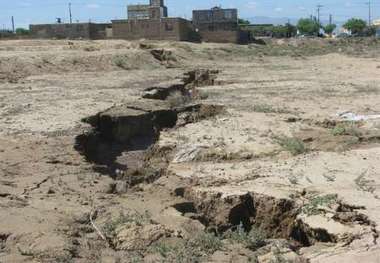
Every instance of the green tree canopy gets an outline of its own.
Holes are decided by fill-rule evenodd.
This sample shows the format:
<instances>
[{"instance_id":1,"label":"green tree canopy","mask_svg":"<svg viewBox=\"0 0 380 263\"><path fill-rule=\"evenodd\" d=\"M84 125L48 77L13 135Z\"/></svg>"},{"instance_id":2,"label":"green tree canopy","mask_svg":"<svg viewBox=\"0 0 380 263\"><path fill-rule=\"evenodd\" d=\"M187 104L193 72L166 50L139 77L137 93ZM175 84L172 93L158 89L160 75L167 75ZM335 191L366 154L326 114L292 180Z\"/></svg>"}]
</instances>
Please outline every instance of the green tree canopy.
<instances>
[{"instance_id":1,"label":"green tree canopy","mask_svg":"<svg viewBox=\"0 0 380 263\"><path fill-rule=\"evenodd\" d=\"M16 34L19 35L28 35L29 34L29 30L22 28L17 28L16 30Z\"/></svg>"},{"instance_id":2,"label":"green tree canopy","mask_svg":"<svg viewBox=\"0 0 380 263\"><path fill-rule=\"evenodd\" d=\"M353 35L354 33L354 35L363 33L363 32L367 26L367 22L361 19L353 18L349 20L342 26L346 29L349 30L350 30Z\"/></svg>"},{"instance_id":3,"label":"green tree canopy","mask_svg":"<svg viewBox=\"0 0 380 263\"><path fill-rule=\"evenodd\" d=\"M331 35L333 33L337 26L334 24L329 24L323 27L323 28L326 34Z\"/></svg>"},{"instance_id":4,"label":"green tree canopy","mask_svg":"<svg viewBox=\"0 0 380 263\"><path fill-rule=\"evenodd\" d=\"M239 18L238 20L238 24L243 25L249 25L252 23L248 20L247 20Z\"/></svg>"},{"instance_id":5,"label":"green tree canopy","mask_svg":"<svg viewBox=\"0 0 380 263\"><path fill-rule=\"evenodd\" d=\"M297 27L301 34L310 35L318 35L320 28L320 26L318 22L312 19L308 18L303 18L305 19L300 19L298 22Z\"/></svg>"},{"instance_id":6,"label":"green tree canopy","mask_svg":"<svg viewBox=\"0 0 380 263\"><path fill-rule=\"evenodd\" d=\"M297 28L294 26L290 24L285 24L287 25L277 25L272 27L272 36L278 38L289 38L296 35L297 31Z\"/></svg>"}]
</instances>

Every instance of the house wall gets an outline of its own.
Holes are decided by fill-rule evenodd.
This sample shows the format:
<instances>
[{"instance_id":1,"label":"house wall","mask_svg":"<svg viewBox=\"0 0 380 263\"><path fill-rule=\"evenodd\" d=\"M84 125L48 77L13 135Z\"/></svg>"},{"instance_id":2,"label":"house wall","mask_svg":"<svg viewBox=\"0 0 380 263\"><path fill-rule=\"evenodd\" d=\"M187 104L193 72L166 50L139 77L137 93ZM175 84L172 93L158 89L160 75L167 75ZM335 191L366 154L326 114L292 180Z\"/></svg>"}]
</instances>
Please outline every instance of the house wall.
<instances>
[{"instance_id":1,"label":"house wall","mask_svg":"<svg viewBox=\"0 0 380 263\"><path fill-rule=\"evenodd\" d=\"M194 10L193 13L193 24L197 26L204 23L233 23L237 24L238 22L238 13L237 9L231 9L211 8L213 9L205 10Z\"/></svg>"},{"instance_id":2,"label":"house wall","mask_svg":"<svg viewBox=\"0 0 380 263\"><path fill-rule=\"evenodd\" d=\"M148 5L129 5L128 8L128 19L148 19L150 18L150 14L149 10L150 6Z\"/></svg>"},{"instance_id":3,"label":"house wall","mask_svg":"<svg viewBox=\"0 0 380 263\"><path fill-rule=\"evenodd\" d=\"M200 37L201 35L201 40L205 42L224 43L228 43L245 44L249 43L251 37L250 36L249 32L245 31L235 30L237 31L227 31L219 30L217 31L199 31Z\"/></svg>"},{"instance_id":4,"label":"house wall","mask_svg":"<svg viewBox=\"0 0 380 263\"><path fill-rule=\"evenodd\" d=\"M106 36L106 28L111 24L104 24L82 23L75 23L73 24L48 24L34 25L30 25L30 33L33 38L50 38L67 39L65 38L72 39L81 39L79 38L88 39L104 39Z\"/></svg>"},{"instance_id":5,"label":"house wall","mask_svg":"<svg viewBox=\"0 0 380 263\"><path fill-rule=\"evenodd\" d=\"M113 38L120 39L136 40L144 38L148 39L157 40L163 40L186 41L191 41L191 35L194 31L192 30L191 23L185 19L177 18L165 18L161 19L137 20L112 20L113 30Z\"/></svg>"},{"instance_id":6,"label":"house wall","mask_svg":"<svg viewBox=\"0 0 380 263\"><path fill-rule=\"evenodd\" d=\"M240 30L238 23L238 13L237 9L229 9L214 8L207 10L193 10L193 23L196 31L200 34L202 41L208 42L225 43L244 43L248 42L248 33Z\"/></svg>"}]
</instances>

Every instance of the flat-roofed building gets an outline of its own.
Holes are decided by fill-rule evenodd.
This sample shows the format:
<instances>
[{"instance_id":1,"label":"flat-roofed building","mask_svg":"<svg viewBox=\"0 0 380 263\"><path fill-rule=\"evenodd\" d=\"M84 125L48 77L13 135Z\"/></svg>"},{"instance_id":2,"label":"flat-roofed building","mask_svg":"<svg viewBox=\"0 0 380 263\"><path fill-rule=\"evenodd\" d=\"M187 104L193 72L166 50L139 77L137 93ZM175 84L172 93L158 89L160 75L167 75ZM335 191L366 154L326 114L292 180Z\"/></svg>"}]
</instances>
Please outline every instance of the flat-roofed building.
<instances>
[{"instance_id":1,"label":"flat-roofed building","mask_svg":"<svg viewBox=\"0 0 380 263\"><path fill-rule=\"evenodd\" d=\"M133 40L140 39L164 40L187 41L197 41L199 38L193 28L191 22L185 19L168 17L168 12L163 0L150 0L149 5L134 5L128 6L128 19L116 20L112 20L112 30L113 38Z\"/></svg>"},{"instance_id":2,"label":"flat-roofed building","mask_svg":"<svg viewBox=\"0 0 380 263\"><path fill-rule=\"evenodd\" d=\"M128 19L136 19L134 20L141 19L149 19L150 17L149 9L150 5L130 5L127 7L128 11Z\"/></svg>"},{"instance_id":3,"label":"flat-roofed building","mask_svg":"<svg viewBox=\"0 0 380 263\"><path fill-rule=\"evenodd\" d=\"M204 10L193 10L193 24L196 30L200 35L202 40L206 42L233 43L247 43L249 40L249 32L241 30L238 23L238 9L223 9L219 7L215 7L210 9Z\"/></svg>"},{"instance_id":4,"label":"flat-roofed building","mask_svg":"<svg viewBox=\"0 0 380 263\"><path fill-rule=\"evenodd\" d=\"M151 19L157 19L166 18L168 15L167 7L164 5L164 1L162 0L150 0L150 4L142 5L144 4L132 5L128 5L128 19L130 20Z\"/></svg>"}]
</instances>

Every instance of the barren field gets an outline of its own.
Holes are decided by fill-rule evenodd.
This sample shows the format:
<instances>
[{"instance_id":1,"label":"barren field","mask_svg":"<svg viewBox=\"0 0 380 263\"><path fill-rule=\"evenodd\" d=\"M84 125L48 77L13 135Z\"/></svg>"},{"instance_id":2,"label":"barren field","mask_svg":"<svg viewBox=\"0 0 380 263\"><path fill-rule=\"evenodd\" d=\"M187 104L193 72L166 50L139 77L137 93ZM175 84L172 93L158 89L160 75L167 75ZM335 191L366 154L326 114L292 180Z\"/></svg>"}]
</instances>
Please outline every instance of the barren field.
<instances>
[{"instance_id":1,"label":"barren field","mask_svg":"<svg viewBox=\"0 0 380 263\"><path fill-rule=\"evenodd\" d=\"M90 262L112 263L161 262L185 263L206 262L243 262L278 263L288 262L333 263L380 262L379 226L380 222L380 55L380 41L374 40L309 40L274 41L265 45L202 44L142 41L1 41L0 46L0 263L37 262L81 263Z\"/></svg>"}]
</instances>

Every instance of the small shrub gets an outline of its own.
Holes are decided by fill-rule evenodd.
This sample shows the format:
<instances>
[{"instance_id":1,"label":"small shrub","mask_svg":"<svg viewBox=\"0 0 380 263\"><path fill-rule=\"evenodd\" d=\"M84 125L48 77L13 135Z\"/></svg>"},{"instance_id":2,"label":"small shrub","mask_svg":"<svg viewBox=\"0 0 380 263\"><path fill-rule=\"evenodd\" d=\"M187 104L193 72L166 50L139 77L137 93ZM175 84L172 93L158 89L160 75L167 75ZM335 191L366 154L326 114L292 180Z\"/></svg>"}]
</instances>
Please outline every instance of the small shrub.
<instances>
[{"instance_id":1,"label":"small shrub","mask_svg":"<svg viewBox=\"0 0 380 263\"><path fill-rule=\"evenodd\" d=\"M113 63L118 67L124 69L130 69L126 60L126 57L122 56L117 56L113 59Z\"/></svg>"},{"instance_id":2,"label":"small shrub","mask_svg":"<svg viewBox=\"0 0 380 263\"><path fill-rule=\"evenodd\" d=\"M333 128L332 133L335 136L339 136L344 135L346 130L345 129L343 126L339 125L337 125L337 126Z\"/></svg>"},{"instance_id":3,"label":"small shrub","mask_svg":"<svg viewBox=\"0 0 380 263\"><path fill-rule=\"evenodd\" d=\"M329 195L320 196L314 197L314 198L310 200L310 202L303 207L302 210L303 213L309 215L316 215L321 213L319 207L329 207L335 203L337 202L337 195L333 194L329 194Z\"/></svg>"},{"instance_id":4,"label":"small shrub","mask_svg":"<svg viewBox=\"0 0 380 263\"><path fill-rule=\"evenodd\" d=\"M286 137L282 137L280 138L276 138L277 143L287 151L291 153L293 155L299 155L304 153L307 152L307 148L302 140L298 139L299 138Z\"/></svg>"},{"instance_id":5,"label":"small shrub","mask_svg":"<svg viewBox=\"0 0 380 263\"><path fill-rule=\"evenodd\" d=\"M213 234L209 233L204 233L202 232L193 238L183 243L179 243L175 245L169 245L161 242L152 247L153 252L159 253L165 260L161 262L175 262L182 263L197 262L201 262L201 259L206 257L212 254L216 251L222 249L223 245L221 240Z\"/></svg>"},{"instance_id":6,"label":"small shrub","mask_svg":"<svg viewBox=\"0 0 380 263\"><path fill-rule=\"evenodd\" d=\"M253 112L266 113L275 113L276 111L271 105L265 104L257 104L259 105L254 105L253 110L255 111Z\"/></svg>"},{"instance_id":7,"label":"small shrub","mask_svg":"<svg viewBox=\"0 0 380 263\"><path fill-rule=\"evenodd\" d=\"M193 247L197 247L208 254L211 254L218 250L220 250L223 246L222 242L220 238L211 233L201 233L192 240L191 239L190 243Z\"/></svg>"},{"instance_id":8,"label":"small shrub","mask_svg":"<svg viewBox=\"0 0 380 263\"><path fill-rule=\"evenodd\" d=\"M150 215L148 214L141 214L137 213L133 214L128 214L120 213L118 217L109 221L103 226L103 230L107 237L113 237L117 228L128 223L135 223L140 226L146 224L150 222Z\"/></svg>"},{"instance_id":9,"label":"small shrub","mask_svg":"<svg viewBox=\"0 0 380 263\"><path fill-rule=\"evenodd\" d=\"M360 137L362 134L356 123L352 122L348 122L346 123L341 123L335 126L332 130L332 134L335 136L341 136L345 135L357 137Z\"/></svg>"},{"instance_id":10,"label":"small shrub","mask_svg":"<svg viewBox=\"0 0 380 263\"><path fill-rule=\"evenodd\" d=\"M100 49L94 46L86 46L85 48L84 46L84 51L88 52L92 52L100 50Z\"/></svg>"},{"instance_id":11,"label":"small shrub","mask_svg":"<svg viewBox=\"0 0 380 263\"><path fill-rule=\"evenodd\" d=\"M266 237L264 233L258 229L253 227L250 232L246 232L242 224L240 224L235 231L229 230L225 235L226 238L233 242L234 242L242 244L248 248L252 250L257 250L257 249L266 245L266 240L265 242Z\"/></svg>"},{"instance_id":12,"label":"small shrub","mask_svg":"<svg viewBox=\"0 0 380 263\"><path fill-rule=\"evenodd\" d=\"M273 254L274 254L272 258L270 259L269 263L289 263L291 262L286 259L285 258L281 253L280 249L277 247L275 248L274 249Z\"/></svg>"},{"instance_id":13,"label":"small shrub","mask_svg":"<svg viewBox=\"0 0 380 263\"><path fill-rule=\"evenodd\" d=\"M253 110L254 112L263 113L276 113L280 114L285 113L292 113L289 110L281 108L274 108L273 106L266 104L258 104L253 106Z\"/></svg>"}]
</instances>

